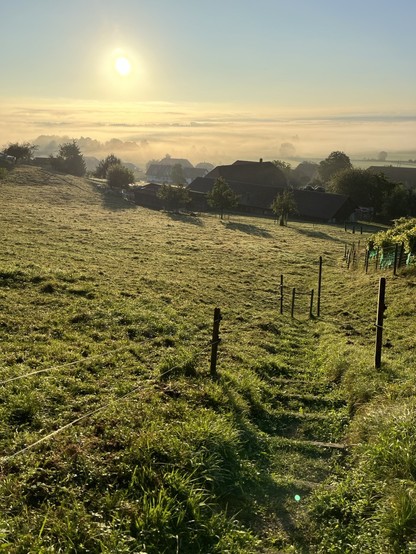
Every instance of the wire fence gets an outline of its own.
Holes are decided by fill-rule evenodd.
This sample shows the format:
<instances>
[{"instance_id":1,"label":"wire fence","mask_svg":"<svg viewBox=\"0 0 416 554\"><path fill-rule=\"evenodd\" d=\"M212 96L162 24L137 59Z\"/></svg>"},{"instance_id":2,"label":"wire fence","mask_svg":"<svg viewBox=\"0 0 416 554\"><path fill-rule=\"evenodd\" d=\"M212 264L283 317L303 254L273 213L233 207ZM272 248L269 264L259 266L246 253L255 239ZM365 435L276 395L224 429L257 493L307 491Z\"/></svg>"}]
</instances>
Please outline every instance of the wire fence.
<instances>
[{"instance_id":1,"label":"wire fence","mask_svg":"<svg viewBox=\"0 0 416 554\"><path fill-rule=\"evenodd\" d=\"M120 396L114 396L99 406L86 412L28 445L7 456L0 457L0 463L3 464L49 440L71 427L131 398L140 391L149 390L162 379L180 368L181 363L168 368L156 376L147 378L146 380ZM322 272L322 257L320 261L318 284L319 295L314 295L314 289L309 290L303 287L293 287L285 283L283 274L280 283L280 313L290 313L292 318L297 314L308 315L310 319L314 316L315 300L319 307ZM114 349L108 350L70 362L38 369L4 379L0 382L0 386L4 387L10 383L27 379L38 375L57 372L63 369L71 368L83 363L101 359L119 352L131 350L133 344L129 343ZM358 333L365 336L382 327L369 315L368 317L349 311L345 315L345 320L339 314L333 315L326 315L324 320L336 325L345 333ZM214 327L211 341L197 351L195 355L197 357L211 349L211 377L217 377L216 368L216 360L218 347L221 341L219 334L219 325L222 318L219 307L214 309ZM154 335L134 343L134 347L147 344L160 338ZM357 322L362 326L359 332L356 328ZM394 333L394 330L389 330L389 334ZM319 311L315 310L315 314L319 315Z\"/></svg>"},{"instance_id":2,"label":"wire fence","mask_svg":"<svg viewBox=\"0 0 416 554\"><path fill-rule=\"evenodd\" d=\"M345 244L343 261L348 269L363 269L366 273L387 270L392 270L395 275L400 268L407 267L415 264L415 256L405 250L403 243L384 247L374 247L369 243L359 241L349 244Z\"/></svg>"},{"instance_id":3,"label":"wire fence","mask_svg":"<svg viewBox=\"0 0 416 554\"><path fill-rule=\"evenodd\" d=\"M121 396L113 398L98 407L91 410L53 431L24 447L9 455L0 458L0 464L4 464L18 456L34 449L41 444L48 441L65 430L76 425L81 422L90 418L97 414L117 405L122 402L126 401L139 392L152 389L152 387L173 372L181 368L181 364L178 364L160 373L157 378L154 377L135 387ZM78 363L82 363L84 360L58 366L53 366L37 372L28 373L15 378L0 382L0 386L16 379L29 377L38 373L50 371L74 365ZM196 355L199 356L209 351L212 347L212 340L208 345L198 351ZM151 340L155 340L156 336L154 338L141 341L139 344L143 344ZM99 358L108 353L95 356L95 358ZM125 350L127 348L119 348L117 351Z\"/></svg>"}]
</instances>

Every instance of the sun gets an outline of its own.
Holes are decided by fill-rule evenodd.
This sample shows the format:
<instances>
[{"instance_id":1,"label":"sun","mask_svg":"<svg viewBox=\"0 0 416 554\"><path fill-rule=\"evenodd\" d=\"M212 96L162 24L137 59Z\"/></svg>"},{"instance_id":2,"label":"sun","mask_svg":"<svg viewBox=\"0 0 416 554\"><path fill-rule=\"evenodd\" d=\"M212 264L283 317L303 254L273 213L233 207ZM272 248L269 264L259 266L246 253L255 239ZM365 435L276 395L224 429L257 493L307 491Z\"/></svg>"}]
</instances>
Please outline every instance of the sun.
<instances>
[{"instance_id":1,"label":"sun","mask_svg":"<svg viewBox=\"0 0 416 554\"><path fill-rule=\"evenodd\" d=\"M122 76L128 76L131 72L132 67L130 62L128 58L120 55L116 59L114 63L114 66L118 74Z\"/></svg>"}]
</instances>

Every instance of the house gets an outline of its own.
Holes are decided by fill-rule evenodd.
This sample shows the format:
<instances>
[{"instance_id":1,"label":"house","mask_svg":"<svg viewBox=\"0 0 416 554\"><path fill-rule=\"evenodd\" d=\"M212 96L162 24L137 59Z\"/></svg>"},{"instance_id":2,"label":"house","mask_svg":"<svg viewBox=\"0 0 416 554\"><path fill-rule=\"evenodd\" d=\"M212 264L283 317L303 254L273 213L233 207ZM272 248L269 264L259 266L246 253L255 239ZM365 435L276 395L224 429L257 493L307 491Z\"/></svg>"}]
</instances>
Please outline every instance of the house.
<instances>
[{"instance_id":1,"label":"house","mask_svg":"<svg viewBox=\"0 0 416 554\"><path fill-rule=\"evenodd\" d=\"M147 208L159 210L163 208L163 203L158 194L162 186L160 183L150 183L138 187L134 187L133 192L133 196L132 200L137 204Z\"/></svg>"},{"instance_id":2,"label":"house","mask_svg":"<svg viewBox=\"0 0 416 554\"><path fill-rule=\"evenodd\" d=\"M342 195L324 192L320 192L313 190L298 189L293 191L294 198L296 203L298 212L296 216L302 219L329 222L343 222L349 219L358 207L349 197Z\"/></svg>"},{"instance_id":3,"label":"house","mask_svg":"<svg viewBox=\"0 0 416 554\"><path fill-rule=\"evenodd\" d=\"M195 178L204 176L209 171L203 167L195 167L186 159L173 158L169 157L166 157L159 162L150 164L146 172L146 178L151 182L158 183L175 184L172 178L172 169L179 164L182 168L183 174L186 184L190 184Z\"/></svg>"},{"instance_id":4,"label":"house","mask_svg":"<svg viewBox=\"0 0 416 554\"><path fill-rule=\"evenodd\" d=\"M371 166L366 170L374 174L382 174L390 181L396 183L401 183L407 188L412 189L416 189L416 167L381 166Z\"/></svg>"},{"instance_id":5,"label":"house","mask_svg":"<svg viewBox=\"0 0 416 554\"><path fill-rule=\"evenodd\" d=\"M201 195L206 195L212 188L216 180L220 177L224 179L232 190L239 198L238 211L264 215L268 215L272 213L270 206L277 195L287 188L287 181L284 173L271 162L255 162L239 160L230 165L217 166L204 177L197 178L187 187L196 203L193 209L200 211L209 209L207 202Z\"/></svg>"},{"instance_id":6,"label":"house","mask_svg":"<svg viewBox=\"0 0 416 554\"><path fill-rule=\"evenodd\" d=\"M236 210L240 212L262 215L272 215L271 204L277 195L288 189L286 177L280 169L270 162L250 162L238 161L233 164L225 166L218 166L204 177L196 179L187 187L191 194L193 201L193 209L200 211L209 209L206 197L219 177L223 177L234 193L239 196L239 203ZM350 217L357 207L347 196L307 190L294 190L293 192L298 211L297 216L302 219L321 221L344 221Z\"/></svg>"},{"instance_id":7,"label":"house","mask_svg":"<svg viewBox=\"0 0 416 554\"><path fill-rule=\"evenodd\" d=\"M224 178L229 183L232 181L243 183L249 183L253 185L272 187L282 189L287 188L287 180L283 171L271 162L263 162L260 158L259 162L237 160L237 161L230 165L226 165L218 166L208 173L205 177L216 179L220 177Z\"/></svg>"}]
</instances>

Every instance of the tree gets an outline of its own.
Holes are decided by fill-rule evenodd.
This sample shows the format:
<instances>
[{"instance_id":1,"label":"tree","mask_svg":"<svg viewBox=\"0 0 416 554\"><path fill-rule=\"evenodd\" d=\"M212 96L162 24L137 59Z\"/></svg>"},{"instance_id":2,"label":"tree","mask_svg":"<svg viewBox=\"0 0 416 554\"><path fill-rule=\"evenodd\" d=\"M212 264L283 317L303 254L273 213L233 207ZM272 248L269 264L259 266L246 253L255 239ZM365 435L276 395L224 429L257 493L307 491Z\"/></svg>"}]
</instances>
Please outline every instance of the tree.
<instances>
[{"instance_id":1,"label":"tree","mask_svg":"<svg viewBox=\"0 0 416 554\"><path fill-rule=\"evenodd\" d=\"M350 159L344 152L338 151L334 151L324 160L320 162L318 171L323 182L325 183L329 182L332 177L338 172L347 169L352 169L352 165Z\"/></svg>"},{"instance_id":2,"label":"tree","mask_svg":"<svg viewBox=\"0 0 416 554\"><path fill-rule=\"evenodd\" d=\"M183 185L179 185L175 186L164 184L161 188L158 193L158 197L163 200L165 205L165 209L172 210L176 210L181 208L185 208L191 201L191 197L189 192Z\"/></svg>"},{"instance_id":3,"label":"tree","mask_svg":"<svg viewBox=\"0 0 416 554\"><path fill-rule=\"evenodd\" d=\"M275 213L276 217L279 217L279 224L283 226L287 225L287 222L289 214L297 213L297 206L294 197L293 192L289 190L286 190L276 196L271 206L272 211Z\"/></svg>"},{"instance_id":4,"label":"tree","mask_svg":"<svg viewBox=\"0 0 416 554\"><path fill-rule=\"evenodd\" d=\"M133 171L122 165L118 163L109 166L106 173L107 183L110 188L114 190L120 191L125 188L131 183L134 183L135 179Z\"/></svg>"},{"instance_id":5,"label":"tree","mask_svg":"<svg viewBox=\"0 0 416 554\"><path fill-rule=\"evenodd\" d=\"M405 214L396 213L400 205L404 210L405 199L406 195L399 184L389 181L382 173L375 174L363 169L346 169L335 174L332 178L328 186L329 190L338 194L342 194L349 197L360 206L365 207L373 207L375 216L382 216L383 219L388 218L388 214L392 214L396 217Z\"/></svg>"},{"instance_id":6,"label":"tree","mask_svg":"<svg viewBox=\"0 0 416 554\"><path fill-rule=\"evenodd\" d=\"M109 154L105 159L100 161L94 173L94 176L98 178L103 178L103 179L107 177L107 172L110 166L115 165L120 165L121 164L121 160L113 154Z\"/></svg>"},{"instance_id":7,"label":"tree","mask_svg":"<svg viewBox=\"0 0 416 554\"><path fill-rule=\"evenodd\" d=\"M220 177L215 181L212 189L207 195L207 200L209 205L220 212L221 219L223 219L224 211L232 209L238 205L238 197L230 187L224 178Z\"/></svg>"},{"instance_id":8,"label":"tree","mask_svg":"<svg viewBox=\"0 0 416 554\"><path fill-rule=\"evenodd\" d=\"M29 143L28 141L23 143L10 143L3 151L5 155L16 157L16 161L30 161L33 157L33 153L38 147Z\"/></svg>"},{"instance_id":9,"label":"tree","mask_svg":"<svg viewBox=\"0 0 416 554\"><path fill-rule=\"evenodd\" d=\"M181 164L174 164L171 170L171 179L172 183L177 184L185 184L186 182L183 169Z\"/></svg>"},{"instance_id":10,"label":"tree","mask_svg":"<svg viewBox=\"0 0 416 554\"><path fill-rule=\"evenodd\" d=\"M380 151L377 157L378 161L383 161L383 162L387 160L388 154L386 151Z\"/></svg>"},{"instance_id":11,"label":"tree","mask_svg":"<svg viewBox=\"0 0 416 554\"><path fill-rule=\"evenodd\" d=\"M273 160L273 164L280 169L287 175L289 174L292 169L291 164L287 162L280 160Z\"/></svg>"},{"instance_id":12,"label":"tree","mask_svg":"<svg viewBox=\"0 0 416 554\"><path fill-rule=\"evenodd\" d=\"M77 176L83 176L86 172L86 166L84 158L75 140L74 141L62 144L59 148L58 156L54 157L50 157L52 167L57 170L66 173Z\"/></svg>"}]
</instances>

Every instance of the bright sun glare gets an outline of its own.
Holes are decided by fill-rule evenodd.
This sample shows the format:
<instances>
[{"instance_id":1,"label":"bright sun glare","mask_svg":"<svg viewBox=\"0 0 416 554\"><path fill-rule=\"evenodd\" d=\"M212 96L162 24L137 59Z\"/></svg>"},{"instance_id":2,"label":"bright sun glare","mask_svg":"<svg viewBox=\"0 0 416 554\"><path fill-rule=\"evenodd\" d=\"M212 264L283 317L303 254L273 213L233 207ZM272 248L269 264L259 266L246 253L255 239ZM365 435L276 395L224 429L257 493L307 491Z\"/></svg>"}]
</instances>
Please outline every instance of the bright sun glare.
<instances>
[{"instance_id":1,"label":"bright sun glare","mask_svg":"<svg viewBox=\"0 0 416 554\"><path fill-rule=\"evenodd\" d=\"M115 68L118 73L122 76L126 76L130 74L131 70L131 64L129 60L124 56L118 56L115 61Z\"/></svg>"}]
</instances>

